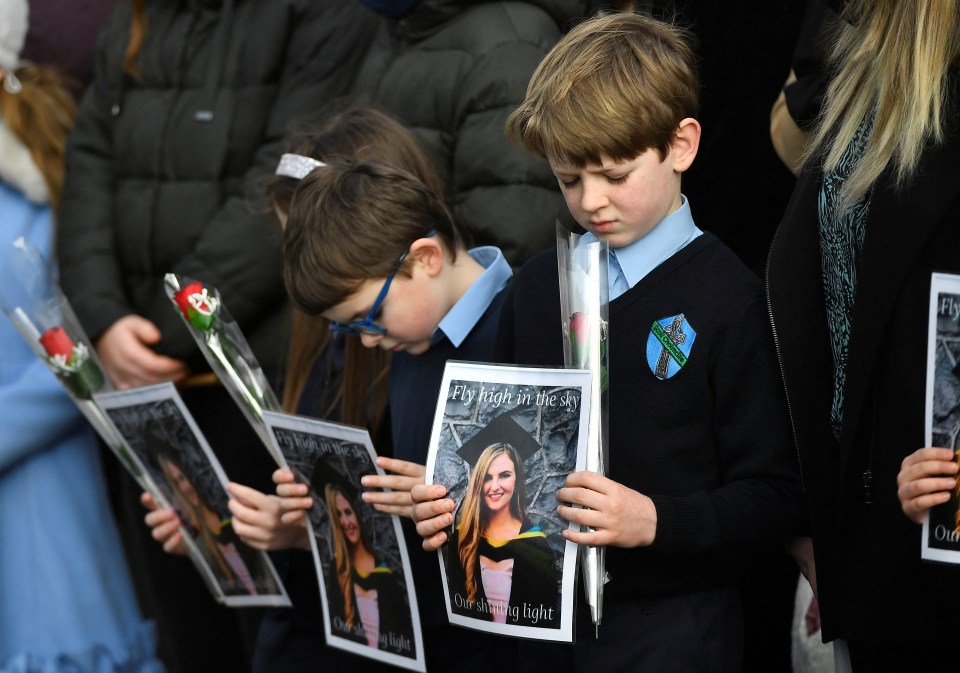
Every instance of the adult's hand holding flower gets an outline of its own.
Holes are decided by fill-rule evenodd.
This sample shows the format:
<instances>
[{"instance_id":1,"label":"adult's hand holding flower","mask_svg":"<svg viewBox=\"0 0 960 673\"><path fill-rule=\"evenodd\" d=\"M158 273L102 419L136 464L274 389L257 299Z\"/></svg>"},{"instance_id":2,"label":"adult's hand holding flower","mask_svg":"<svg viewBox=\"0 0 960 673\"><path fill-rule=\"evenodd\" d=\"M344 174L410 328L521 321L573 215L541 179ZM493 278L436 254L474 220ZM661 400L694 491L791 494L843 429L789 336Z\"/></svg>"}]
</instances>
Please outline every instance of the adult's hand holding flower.
<instances>
[{"instance_id":1,"label":"adult's hand holding flower","mask_svg":"<svg viewBox=\"0 0 960 673\"><path fill-rule=\"evenodd\" d=\"M191 371L183 361L157 354L149 347L161 340L160 330L150 321L136 315L127 315L113 323L100 337L95 344L96 350L105 369L117 388L122 389L136 387L170 381L177 383L188 377Z\"/></svg>"}]
</instances>

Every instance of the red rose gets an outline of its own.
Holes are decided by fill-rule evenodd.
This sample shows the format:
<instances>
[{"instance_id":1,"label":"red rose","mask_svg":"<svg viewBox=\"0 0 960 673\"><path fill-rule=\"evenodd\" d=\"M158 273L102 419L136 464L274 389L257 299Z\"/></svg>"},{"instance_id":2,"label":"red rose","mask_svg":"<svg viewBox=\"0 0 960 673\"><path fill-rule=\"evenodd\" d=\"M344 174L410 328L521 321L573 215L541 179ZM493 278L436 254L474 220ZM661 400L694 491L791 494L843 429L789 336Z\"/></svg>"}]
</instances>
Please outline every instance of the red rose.
<instances>
[{"instance_id":1,"label":"red rose","mask_svg":"<svg viewBox=\"0 0 960 673\"><path fill-rule=\"evenodd\" d=\"M581 358L585 357L587 352L587 339L589 335L590 329L589 319L587 314L580 312L575 312L570 319L570 344L573 357L578 366L582 366Z\"/></svg>"},{"instance_id":2,"label":"red rose","mask_svg":"<svg viewBox=\"0 0 960 673\"><path fill-rule=\"evenodd\" d=\"M187 322L202 331L208 331L212 326L216 318L216 311L218 307L218 301L216 296L211 296L200 282L192 282L175 293L173 298Z\"/></svg>"},{"instance_id":3,"label":"red rose","mask_svg":"<svg viewBox=\"0 0 960 673\"><path fill-rule=\"evenodd\" d=\"M40 337L39 341L44 348L47 354L52 357L59 355L64 356L68 365L73 354L74 344L69 336L63 328L58 326L49 329Z\"/></svg>"},{"instance_id":4,"label":"red rose","mask_svg":"<svg viewBox=\"0 0 960 673\"><path fill-rule=\"evenodd\" d=\"M193 282L182 288L174 294L174 299L185 317L189 320L191 316L191 310L190 297L195 294L200 294L204 291L201 282Z\"/></svg>"}]
</instances>

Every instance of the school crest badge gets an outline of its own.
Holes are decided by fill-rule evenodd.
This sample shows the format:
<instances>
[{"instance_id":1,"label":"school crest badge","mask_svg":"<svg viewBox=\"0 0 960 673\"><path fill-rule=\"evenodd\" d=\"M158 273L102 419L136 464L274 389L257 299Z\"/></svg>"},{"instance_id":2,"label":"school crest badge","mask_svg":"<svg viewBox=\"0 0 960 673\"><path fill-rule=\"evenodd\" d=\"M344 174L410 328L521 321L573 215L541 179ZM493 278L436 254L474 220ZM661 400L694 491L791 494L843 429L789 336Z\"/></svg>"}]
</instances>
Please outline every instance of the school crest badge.
<instances>
[{"instance_id":1,"label":"school crest badge","mask_svg":"<svg viewBox=\"0 0 960 673\"><path fill-rule=\"evenodd\" d=\"M657 320L652 324L646 346L647 362L654 375L662 381L675 375L687 362L694 342L696 338L696 332L683 313Z\"/></svg>"}]
</instances>

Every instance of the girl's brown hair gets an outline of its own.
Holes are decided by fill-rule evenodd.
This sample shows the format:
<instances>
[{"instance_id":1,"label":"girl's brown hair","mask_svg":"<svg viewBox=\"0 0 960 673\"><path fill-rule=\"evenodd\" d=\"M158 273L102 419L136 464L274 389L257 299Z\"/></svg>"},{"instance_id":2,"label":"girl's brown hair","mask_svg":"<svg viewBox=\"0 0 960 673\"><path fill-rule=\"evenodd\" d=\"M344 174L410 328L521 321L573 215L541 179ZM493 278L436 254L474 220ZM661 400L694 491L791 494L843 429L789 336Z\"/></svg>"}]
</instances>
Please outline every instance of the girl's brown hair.
<instances>
[{"instance_id":1,"label":"girl's brown hair","mask_svg":"<svg viewBox=\"0 0 960 673\"><path fill-rule=\"evenodd\" d=\"M131 15L130 37L124 54L123 65L124 72L135 79L139 77L139 71L137 60L146 36L147 26L145 10L145 0L131 0Z\"/></svg>"},{"instance_id":2,"label":"girl's brown hair","mask_svg":"<svg viewBox=\"0 0 960 673\"><path fill-rule=\"evenodd\" d=\"M23 87L15 94L0 86L0 115L8 127L24 144L29 150L46 183L54 210L58 206L64 177L64 154L67 136L73 124L76 108L76 104L60 76L49 68L33 65L16 68L15 75Z\"/></svg>"}]
</instances>

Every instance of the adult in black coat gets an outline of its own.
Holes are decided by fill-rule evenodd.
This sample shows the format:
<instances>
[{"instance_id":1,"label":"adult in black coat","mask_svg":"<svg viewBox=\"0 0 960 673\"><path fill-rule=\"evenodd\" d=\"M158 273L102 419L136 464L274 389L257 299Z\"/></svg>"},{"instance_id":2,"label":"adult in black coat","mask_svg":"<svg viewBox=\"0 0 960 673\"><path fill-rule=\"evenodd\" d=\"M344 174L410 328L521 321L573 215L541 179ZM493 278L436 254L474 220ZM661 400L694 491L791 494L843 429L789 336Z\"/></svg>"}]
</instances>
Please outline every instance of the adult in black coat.
<instances>
[{"instance_id":1,"label":"adult in black coat","mask_svg":"<svg viewBox=\"0 0 960 673\"><path fill-rule=\"evenodd\" d=\"M954 5L855 0L847 4L837 72L825 99L825 120L814 140L818 151L807 164L772 246L768 279L770 304L813 523L813 548L824 640L846 639L854 672L885 670L954 671L957 663L941 645L954 637L960 625L954 606L960 599L957 567L921 561L921 529L903 515L897 495L897 476L903 460L924 445L927 340L932 272L960 274L958 185L960 181L960 110L957 106L960 85L955 64L960 48L960 18ZM881 140L888 131L899 143L892 148Z\"/></svg>"}]
</instances>

